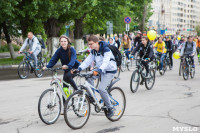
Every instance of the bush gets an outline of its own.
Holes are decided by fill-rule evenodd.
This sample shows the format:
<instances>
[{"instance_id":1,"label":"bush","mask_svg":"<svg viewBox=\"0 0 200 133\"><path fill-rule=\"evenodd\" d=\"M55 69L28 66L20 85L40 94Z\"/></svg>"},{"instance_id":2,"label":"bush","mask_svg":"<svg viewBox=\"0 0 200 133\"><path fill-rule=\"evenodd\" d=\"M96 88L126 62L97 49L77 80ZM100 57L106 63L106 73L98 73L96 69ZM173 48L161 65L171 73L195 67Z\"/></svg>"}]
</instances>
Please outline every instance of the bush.
<instances>
[{"instance_id":1,"label":"bush","mask_svg":"<svg viewBox=\"0 0 200 133\"><path fill-rule=\"evenodd\" d=\"M9 52L9 50L8 45L5 45L0 47L0 51L1 53L4 52ZM21 46L13 45L14 51L19 51L20 47Z\"/></svg>"}]
</instances>

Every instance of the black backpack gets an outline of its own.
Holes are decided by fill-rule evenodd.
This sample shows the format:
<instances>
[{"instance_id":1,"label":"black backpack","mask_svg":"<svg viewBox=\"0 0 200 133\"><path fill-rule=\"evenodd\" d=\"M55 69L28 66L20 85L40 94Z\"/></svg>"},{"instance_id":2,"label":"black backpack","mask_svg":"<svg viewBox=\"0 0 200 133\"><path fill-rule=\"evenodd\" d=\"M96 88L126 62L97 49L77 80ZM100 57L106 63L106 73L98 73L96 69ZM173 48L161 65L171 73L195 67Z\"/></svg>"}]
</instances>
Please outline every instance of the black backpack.
<instances>
[{"instance_id":1,"label":"black backpack","mask_svg":"<svg viewBox=\"0 0 200 133\"><path fill-rule=\"evenodd\" d=\"M116 63L118 67L121 66L122 56L120 52L116 46L113 45L107 45L107 46L111 51L113 53L115 59L113 59L114 61L116 61ZM103 56L105 55L102 53ZM111 60L112 60L112 59Z\"/></svg>"},{"instance_id":2,"label":"black backpack","mask_svg":"<svg viewBox=\"0 0 200 133\"><path fill-rule=\"evenodd\" d=\"M40 44L42 49L45 49L45 44L43 40L44 39L40 39L36 37L34 38L37 38ZM32 39L32 43L33 41L35 39ZM28 42L29 44L29 40L28 38Z\"/></svg>"},{"instance_id":3,"label":"black backpack","mask_svg":"<svg viewBox=\"0 0 200 133\"><path fill-rule=\"evenodd\" d=\"M185 53L187 46L188 42L187 41L185 45L184 51ZM193 43L192 41L192 49L193 47L194 41Z\"/></svg>"}]
</instances>

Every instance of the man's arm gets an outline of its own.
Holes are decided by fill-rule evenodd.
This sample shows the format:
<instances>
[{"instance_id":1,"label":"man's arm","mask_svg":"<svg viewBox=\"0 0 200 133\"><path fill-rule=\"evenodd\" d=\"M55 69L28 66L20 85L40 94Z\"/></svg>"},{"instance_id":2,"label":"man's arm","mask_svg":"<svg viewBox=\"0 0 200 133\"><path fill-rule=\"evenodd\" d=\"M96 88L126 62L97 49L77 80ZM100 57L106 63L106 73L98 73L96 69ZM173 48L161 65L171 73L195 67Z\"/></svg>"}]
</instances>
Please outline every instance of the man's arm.
<instances>
[{"instance_id":1,"label":"man's arm","mask_svg":"<svg viewBox=\"0 0 200 133\"><path fill-rule=\"evenodd\" d=\"M21 52L22 51L25 49L28 43L27 44L28 38L26 38L22 46L19 51Z\"/></svg>"}]
</instances>

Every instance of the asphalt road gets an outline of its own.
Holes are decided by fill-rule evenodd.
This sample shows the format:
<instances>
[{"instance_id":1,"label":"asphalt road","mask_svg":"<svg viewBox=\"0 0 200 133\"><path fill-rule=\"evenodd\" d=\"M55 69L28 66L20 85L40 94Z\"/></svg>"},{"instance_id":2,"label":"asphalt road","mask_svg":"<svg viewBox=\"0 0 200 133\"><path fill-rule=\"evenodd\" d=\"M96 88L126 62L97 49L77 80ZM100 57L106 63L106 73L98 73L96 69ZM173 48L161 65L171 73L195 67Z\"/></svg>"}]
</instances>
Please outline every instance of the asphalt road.
<instances>
[{"instance_id":1,"label":"asphalt road","mask_svg":"<svg viewBox=\"0 0 200 133\"><path fill-rule=\"evenodd\" d=\"M124 115L118 122L111 122L105 117L103 113L95 113L92 105L92 113L86 125L82 129L76 130L70 129L66 124L62 115L61 115L56 123L52 125L45 125L40 119L37 111L38 101L41 94L44 90L48 88L51 80L51 76L48 76L40 78L35 78L34 76L24 80L18 79L15 70L9 72L12 77L12 73L16 78L5 78L6 79L0 81L0 133L69 133L105 133L109 132L120 133L162 133L181 132L181 130L193 130L187 132L200 132L200 70L196 60L196 74L194 79L190 79L186 81L182 77L178 76L178 72L179 60L174 60L174 69L166 72L164 76L160 76L157 72L156 77L156 81L153 90L146 90L145 86L140 86L137 92L133 94L130 90L130 79L132 72L128 71L121 73L120 78L122 79L115 85L122 87L125 93L127 104Z\"/></svg>"}]
</instances>

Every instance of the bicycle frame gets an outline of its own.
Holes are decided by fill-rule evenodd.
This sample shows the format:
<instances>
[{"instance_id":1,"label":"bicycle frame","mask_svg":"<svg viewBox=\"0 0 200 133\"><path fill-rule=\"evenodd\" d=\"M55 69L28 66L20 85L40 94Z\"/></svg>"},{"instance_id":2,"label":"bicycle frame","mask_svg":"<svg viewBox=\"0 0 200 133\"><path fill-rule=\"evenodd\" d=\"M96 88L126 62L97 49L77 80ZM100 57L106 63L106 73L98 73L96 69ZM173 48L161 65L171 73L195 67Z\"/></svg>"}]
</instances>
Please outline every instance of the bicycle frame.
<instances>
[{"instance_id":1,"label":"bicycle frame","mask_svg":"<svg viewBox=\"0 0 200 133\"><path fill-rule=\"evenodd\" d=\"M88 92L90 96L94 99L95 103L100 110L103 106L99 104L98 100L94 92L97 91L95 92L99 93L99 90L97 89L86 80L85 81L83 85L82 86L86 89L81 90L83 91L83 100L82 101L80 110L82 110L83 106L83 103L85 99L85 94ZM119 78L115 79L113 82L113 79L107 88L108 91L116 82L120 80ZM116 106L120 104L113 98L112 97L110 94L109 96L112 100L116 102L116 105L113 106Z\"/></svg>"}]
</instances>

